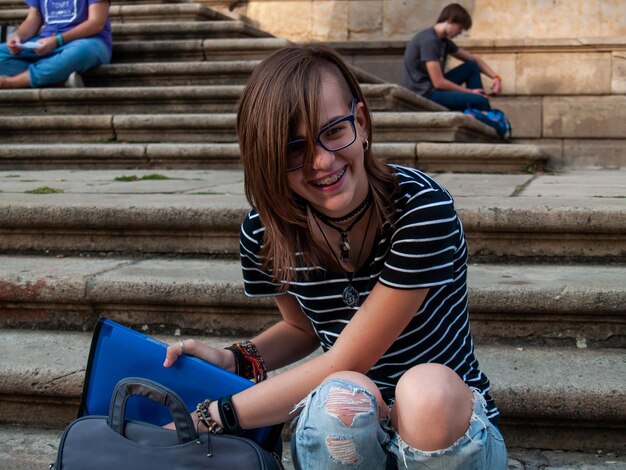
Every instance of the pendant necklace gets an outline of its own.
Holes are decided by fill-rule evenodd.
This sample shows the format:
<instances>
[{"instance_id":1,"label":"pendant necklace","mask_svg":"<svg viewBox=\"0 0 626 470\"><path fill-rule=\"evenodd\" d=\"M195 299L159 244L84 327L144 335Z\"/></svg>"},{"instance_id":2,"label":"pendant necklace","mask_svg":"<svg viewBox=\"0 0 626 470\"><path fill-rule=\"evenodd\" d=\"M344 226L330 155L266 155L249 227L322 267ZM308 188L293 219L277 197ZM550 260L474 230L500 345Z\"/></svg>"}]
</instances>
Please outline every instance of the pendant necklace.
<instances>
[{"instance_id":1,"label":"pendant necklace","mask_svg":"<svg viewBox=\"0 0 626 470\"><path fill-rule=\"evenodd\" d=\"M349 264L350 252L350 241L348 235L352 229L363 217L372 203L372 195L370 190L367 196L360 205L348 214L344 216L336 218L333 218L323 214L310 205L310 207L315 217L320 219L324 224L338 232L339 232L340 236L339 248L342 262L345 264ZM333 224L334 221L336 223L348 220L355 217L351 224L345 229L343 229Z\"/></svg>"},{"instance_id":2,"label":"pendant necklace","mask_svg":"<svg viewBox=\"0 0 626 470\"><path fill-rule=\"evenodd\" d=\"M358 305L360 296L358 291L352 284L352 280L358 268L360 259L371 221L373 210L369 216L362 242L357 258L354 271L348 274L344 269L340 261L328 240L318 221L315 213L313 213L313 218L327 245L348 281L348 284L343 291L342 296L344 304L349 307L354 307ZM359 220L362 218L363 214L360 215Z\"/></svg>"}]
</instances>

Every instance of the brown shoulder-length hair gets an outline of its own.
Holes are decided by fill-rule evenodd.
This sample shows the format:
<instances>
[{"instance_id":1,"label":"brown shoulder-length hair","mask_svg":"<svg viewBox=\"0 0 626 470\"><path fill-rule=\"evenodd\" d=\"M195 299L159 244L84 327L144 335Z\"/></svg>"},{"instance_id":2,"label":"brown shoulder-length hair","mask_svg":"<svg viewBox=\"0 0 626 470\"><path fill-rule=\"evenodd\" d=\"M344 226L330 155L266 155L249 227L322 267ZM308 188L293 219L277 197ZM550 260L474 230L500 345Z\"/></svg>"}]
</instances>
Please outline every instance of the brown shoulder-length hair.
<instances>
[{"instance_id":1,"label":"brown shoulder-length hair","mask_svg":"<svg viewBox=\"0 0 626 470\"><path fill-rule=\"evenodd\" d=\"M453 3L446 6L441 12L436 22L441 23L448 21L455 24L460 24L465 30L469 30L472 25L472 20L470 15L464 7L457 3Z\"/></svg>"},{"instance_id":2,"label":"brown shoulder-length hair","mask_svg":"<svg viewBox=\"0 0 626 470\"><path fill-rule=\"evenodd\" d=\"M275 52L256 67L248 81L239 102L237 116L237 131L244 170L244 187L248 201L258 212L265 229L261 254L265 268L270 270L275 281L281 282L284 291L295 278L297 266L316 266L321 262L319 250L315 250L307 220L307 204L288 187L286 157L287 143L294 138L299 126L302 122L307 130L309 154L304 158L307 165L313 157L316 137L319 130L318 119L323 74L328 73L336 75L340 83L345 82L345 102L349 105L354 97L365 105L366 131L371 146L365 151L364 164L377 212L379 225L385 220L393 223L394 210L392 197L396 187L396 181L389 167L372 155L372 141L371 116L362 91L355 76L337 52L325 45L291 45Z\"/></svg>"}]
</instances>

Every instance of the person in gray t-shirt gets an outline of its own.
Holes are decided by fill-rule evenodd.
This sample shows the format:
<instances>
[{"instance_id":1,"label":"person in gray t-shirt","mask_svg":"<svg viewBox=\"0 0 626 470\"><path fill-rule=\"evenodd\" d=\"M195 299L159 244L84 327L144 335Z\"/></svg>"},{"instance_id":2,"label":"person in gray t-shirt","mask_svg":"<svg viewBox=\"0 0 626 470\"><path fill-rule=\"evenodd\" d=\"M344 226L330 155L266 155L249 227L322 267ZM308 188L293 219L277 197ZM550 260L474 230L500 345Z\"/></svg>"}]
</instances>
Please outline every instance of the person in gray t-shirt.
<instances>
[{"instance_id":1,"label":"person in gray t-shirt","mask_svg":"<svg viewBox=\"0 0 626 470\"><path fill-rule=\"evenodd\" d=\"M450 4L443 9L435 25L416 34L406 47L404 58L404 70L403 85L417 93L453 110L463 111L468 106L486 111L491 108L480 78L481 72L493 79L492 88L493 96L501 93L501 79L487 64L484 60L457 46L452 39L471 27L472 21L468 12L460 4ZM462 64L444 74L448 54L464 62Z\"/></svg>"}]
</instances>

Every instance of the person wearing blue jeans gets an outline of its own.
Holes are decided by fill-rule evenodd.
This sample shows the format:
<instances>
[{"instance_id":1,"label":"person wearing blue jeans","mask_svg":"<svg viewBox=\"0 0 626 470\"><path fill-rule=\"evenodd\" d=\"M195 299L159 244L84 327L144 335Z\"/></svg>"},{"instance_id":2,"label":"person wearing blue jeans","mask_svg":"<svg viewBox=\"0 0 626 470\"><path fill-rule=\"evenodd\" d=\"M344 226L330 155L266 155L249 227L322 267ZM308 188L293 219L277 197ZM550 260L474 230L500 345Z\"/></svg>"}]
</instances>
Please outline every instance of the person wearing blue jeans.
<instances>
[{"instance_id":1,"label":"person wearing blue jeans","mask_svg":"<svg viewBox=\"0 0 626 470\"><path fill-rule=\"evenodd\" d=\"M457 46L452 39L471 27L472 21L468 12L459 4L450 4L443 9L435 25L416 34L407 46L404 56L404 68L403 85L417 93L452 110L464 111L468 106L482 110L489 110L490 106L481 79L481 72L492 78L492 95L499 95L501 91L501 79L484 60ZM448 54L464 62L460 65L444 74Z\"/></svg>"},{"instance_id":2,"label":"person wearing blue jeans","mask_svg":"<svg viewBox=\"0 0 626 470\"><path fill-rule=\"evenodd\" d=\"M453 196L429 176L415 168L385 163L375 155L373 128L368 102L352 70L334 49L321 45L293 45L274 52L254 69L239 101L236 124L244 171L245 194L251 207L241 224L239 249L245 295L254 298L271 297L282 319L254 337L221 349L190 338L169 344L163 366L171 368L182 354L195 356L258 383L225 401L202 401L191 416L199 432L233 433L284 422L293 417L297 423L291 439L296 470L380 470L392 463L397 469L462 470L506 470L507 448L498 428L499 416L489 380L480 367L470 329L468 293L468 247L462 224L455 210ZM321 354L306 356L321 348Z\"/></svg>"},{"instance_id":3,"label":"person wearing blue jeans","mask_svg":"<svg viewBox=\"0 0 626 470\"><path fill-rule=\"evenodd\" d=\"M78 0L74 2L57 2L50 0L25 0L29 7L27 17L6 43L0 45L0 88L14 88L41 87L63 82L74 72L82 73L91 68L110 61L112 48L111 29L109 17L110 4L108 0Z\"/></svg>"},{"instance_id":4,"label":"person wearing blue jeans","mask_svg":"<svg viewBox=\"0 0 626 470\"><path fill-rule=\"evenodd\" d=\"M323 470L357 468L378 469L410 469L483 470L507 467L508 456L504 440L499 430L487 417L486 401L478 390L472 390L473 398L472 411L468 427L464 434L447 448L431 450L420 450L406 442L391 424L388 418L380 420L380 407L375 390L371 391L364 382L359 383L358 377L343 374L343 376L329 378L300 404L304 408L292 425L295 430L291 441L292 459L297 470ZM339 460L347 456L355 457L349 466ZM328 442L340 436L340 445L335 448ZM342 410L343 414L339 414L336 410Z\"/></svg>"}]
</instances>

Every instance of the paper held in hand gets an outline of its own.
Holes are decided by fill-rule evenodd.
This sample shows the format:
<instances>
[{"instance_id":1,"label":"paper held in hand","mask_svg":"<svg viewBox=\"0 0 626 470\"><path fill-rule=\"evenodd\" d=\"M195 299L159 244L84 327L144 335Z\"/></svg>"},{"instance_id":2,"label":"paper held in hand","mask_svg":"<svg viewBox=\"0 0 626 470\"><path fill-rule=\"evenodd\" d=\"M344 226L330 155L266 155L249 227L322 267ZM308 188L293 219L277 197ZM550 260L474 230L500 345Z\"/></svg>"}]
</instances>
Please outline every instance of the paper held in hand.
<instances>
[{"instance_id":1,"label":"paper held in hand","mask_svg":"<svg viewBox=\"0 0 626 470\"><path fill-rule=\"evenodd\" d=\"M43 45L41 44L33 41L30 41L20 44L21 47L25 49L36 49L41 47Z\"/></svg>"}]
</instances>

